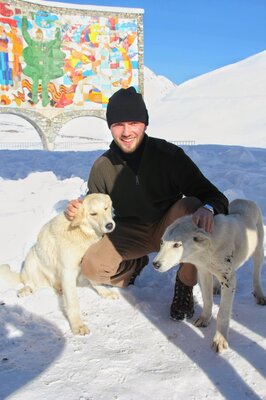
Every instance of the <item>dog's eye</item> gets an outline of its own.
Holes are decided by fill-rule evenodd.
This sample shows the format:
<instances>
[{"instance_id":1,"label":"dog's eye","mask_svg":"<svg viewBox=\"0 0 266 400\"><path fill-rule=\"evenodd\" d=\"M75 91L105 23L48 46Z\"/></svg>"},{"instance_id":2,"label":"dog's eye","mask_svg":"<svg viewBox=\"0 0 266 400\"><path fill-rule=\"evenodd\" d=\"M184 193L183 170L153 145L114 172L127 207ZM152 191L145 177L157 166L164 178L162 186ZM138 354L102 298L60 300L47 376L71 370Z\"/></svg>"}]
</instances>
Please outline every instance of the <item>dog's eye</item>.
<instances>
[{"instance_id":1,"label":"dog's eye","mask_svg":"<svg viewBox=\"0 0 266 400\"><path fill-rule=\"evenodd\" d=\"M175 242L173 246L175 248L177 248L181 246L181 243L177 242Z\"/></svg>"},{"instance_id":2,"label":"dog's eye","mask_svg":"<svg viewBox=\"0 0 266 400\"><path fill-rule=\"evenodd\" d=\"M90 213L91 216L97 216L97 213Z\"/></svg>"},{"instance_id":3,"label":"dog's eye","mask_svg":"<svg viewBox=\"0 0 266 400\"><path fill-rule=\"evenodd\" d=\"M201 240L197 237L193 237L193 241L198 242Z\"/></svg>"},{"instance_id":4,"label":"dog's eye","mask_svg":"<svg viewBox=\"0 0 266 400\"><path fill-rule=\"evenodd\" d=\"M104 210L107 211L108 209L108 207L105 207Z\"/></svg>"},{"instance_id":5,"label":"dog's eye","mask_svg":"<svg viewBox=\"0 0 266 400\"><path fill-rule=\"evenodd\" d=\"M160 241L160 246L164 245L163 244L163 240Z\"/></svg>"}]
</instances>

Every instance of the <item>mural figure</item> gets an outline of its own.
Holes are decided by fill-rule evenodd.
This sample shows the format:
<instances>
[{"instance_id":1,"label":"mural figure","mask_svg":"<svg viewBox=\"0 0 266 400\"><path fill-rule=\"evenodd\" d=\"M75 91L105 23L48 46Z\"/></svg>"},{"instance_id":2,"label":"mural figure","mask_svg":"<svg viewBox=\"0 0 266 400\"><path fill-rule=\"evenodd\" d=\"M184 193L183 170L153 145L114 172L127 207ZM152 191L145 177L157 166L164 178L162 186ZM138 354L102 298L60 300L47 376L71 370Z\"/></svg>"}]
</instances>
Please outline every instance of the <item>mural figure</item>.
<instances>
[{"instance_id":1,"label":"mural figure","mask_svg":"<svg viewBox=\"0 0 266 400\"><path fill-rule=\"evenodd\" d=\"M23 50L23 44L22 40L18 35L18 31L17 27L13 26L11 26L10 31L6 30L6 34L8 38L12 41L12 51L11 56L13 57L13 61L12 76L15 89L16 87L17 89L21 80L22 69L21 62L21 58Z\"/></svg>"},{"instance_id":2,"label":"mural figure","mask_svg":"<svg viewBox=\"0 0 266 400\"><path fill-rule=\"evenodd\" d=\"M23 70L23 73L32 79L32 101L35 105L38 101L38 93L39 81L41 81L42 91L42 106L47 106L50 102L48 91L48 84L52 79L56 79L64 75L64 69L63 71L65 54L60 50L61 44L61 37L59 28L56 29L55 37L54 40L46 41L44 39L42 30L38 28L35 34L35 39L32 39L28 32L28 21L25 15L22 19L22 34L24 39L28 45L23 51L23 55L26 66Z\"/></svg>"},{"instance_id":3,"label":"mural figure","mask_svg":"<svg viewBox=\"0 0 266 400\"><path fill-rule=\"evenodd\" d=\"M9 89L9 85L12 85L13 81L12 80L12 70L9 65L8 43L9 43L6 33L6 32L3 26L0 26L0 81L1 89L3 90L7 90Z\"/></svg>"}]
</instances>

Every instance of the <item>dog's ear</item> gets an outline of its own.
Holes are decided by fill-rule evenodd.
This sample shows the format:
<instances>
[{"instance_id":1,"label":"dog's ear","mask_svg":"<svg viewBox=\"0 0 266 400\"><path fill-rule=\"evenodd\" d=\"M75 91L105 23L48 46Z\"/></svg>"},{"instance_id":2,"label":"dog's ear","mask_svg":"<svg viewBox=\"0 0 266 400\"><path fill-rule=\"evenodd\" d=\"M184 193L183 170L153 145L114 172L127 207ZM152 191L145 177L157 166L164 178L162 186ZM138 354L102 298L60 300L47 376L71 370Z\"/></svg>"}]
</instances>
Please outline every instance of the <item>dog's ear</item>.
<instances>
[{"instance_id":1,"label":"dog's ear","mask_svg":"<svg viewBox=\"0 0 266 400\"><path fill-rule=\"evenodd\" d=\"M200 244L201 243L205 242L205 243L210 241L210 238L208 232L207 232L202 229L197 229L197 231L193 233L193 241Z\"/></svg>"},{"instance_id":2,"label":"dog's ear","mask_svg":"<svg viewBox=\"0 0 266 400\"><path fill-rule=\"evenodd\" d=\"M207 240L208 240L208 238L203 236L203 235L202 235L197 234L193 235L193 241L197 243L201 243Z\"/></svg>"},{"instance_id":3,"label":"dog's ear","mask_svg":"<svg viewBox=\"0 0 266 400\"><path fill-rule=\"evenodd\" d=\"M81 204L78 209L77 213L73 220L71 222L70 226L74 228L75 227L76 227L80 226L83 220L84 216L84 212L85 212L83 204Z\"/></svg>"}]
</instances>

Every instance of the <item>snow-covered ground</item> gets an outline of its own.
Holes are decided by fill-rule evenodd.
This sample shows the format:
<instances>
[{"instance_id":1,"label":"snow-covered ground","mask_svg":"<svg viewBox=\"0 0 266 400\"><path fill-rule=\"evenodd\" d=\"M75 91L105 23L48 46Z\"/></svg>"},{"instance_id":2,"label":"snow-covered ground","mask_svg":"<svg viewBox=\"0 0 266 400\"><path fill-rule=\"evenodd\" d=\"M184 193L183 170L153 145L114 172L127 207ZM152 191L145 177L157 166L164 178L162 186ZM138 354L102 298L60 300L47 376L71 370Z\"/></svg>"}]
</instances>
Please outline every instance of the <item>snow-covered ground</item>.
<instances>
[{"instance_id":1,"label":"snow-covered ground","mask_svg":"<svg viewBox=\"0 0 266 400\"><path fill-rule=\"evenodd\" d=\"M3 290L0 296L0 398L16 400L56 399L73 400L131 400L226 399L266 399L266 340L265 307L256 305L252 293L252 278L250 261L239 271L237 291L233 309L229 340L231 348L222 355L216 355L210 347L214 330L219 298L215 296L214 316L208 328L202 329L195 328L191 321L176 323L169 319L169 309L173 294L175 269L163 274L156 272L150 262L136 281L136 285L119 291L120 299L114 301L102 300L90 287L78 287L83 318L87 321L92 333L85 337L74 337L63 314L60 300L51 289L43 289L31 296L19 299L13 289ZM3 151L0 154L0 231L1 244L0 263L9 263L13 270L19 271L26 252L35 240L37 232L43 224L65 206L67 201L84 193L90 165L101 152ZM206 175L231 199L238 197L253 199L262 207L265 222L266 210L265 199L266 149L209 145L189 146L185 149ZM202 302L199 288L195 287L196 317L200 312ZM266 289L266 270L265 264L262 277Z\"/></svg>"},{"instance_id":2,"label":"snow-covered ground","mask_svg":"<svg viewBox=\"0 0 266 400\"><path fill-rule=\"evenodd\" d=\"M169 309L173 294L175 269L161 275L153 269L150 254L150 262L137 279L135 285L125 289L116 289L121 297L115 301L101 299L89 286L78 287L78 291L83 317L93 333L84 337L74 336L64 315L60 298L49 288L40 290L31 296L18 299L14 289L7 289L1 282L0 299L0 399L23 400L45 399L50 400L190 400L217 399L266 400L266 308L255 304L252 294L252 263L248 262L238 271L238 284L233 309L229 338L230 348L221 355L214 353L210 346L214 332L219 299L216 295L212 321L206 329L199 329L193 326L192 320L178 323L169 319ZM266 161L265 72L266 52L255 57L191 81L177 87L170 82L146 69L146 99L151 118L148 134L174 140L194 140L201 145L183 147L210 180L218 186L231 200L237 197L252 199L262 208L264 222L266 226ZM0 264L9 263L13 271L19 271L25 255L43 224L66 206L68 200L79 196L86 191L86 182L92 163L103 151L74 152L20 151L1 150L0 155ZM22 121L9 117L0 133L0 141L36 141L36 132ZM196 304L195 318L199 315L202 304L200 290L197 285L194 292ZM72 124L80 136L87 133L77 121ZM263 286L266 291L266 268L265 261L262 276ZM229 106L221 109L220 104ZM241 112L235 112L239 105Z\"/></svg>"}]
</instances>

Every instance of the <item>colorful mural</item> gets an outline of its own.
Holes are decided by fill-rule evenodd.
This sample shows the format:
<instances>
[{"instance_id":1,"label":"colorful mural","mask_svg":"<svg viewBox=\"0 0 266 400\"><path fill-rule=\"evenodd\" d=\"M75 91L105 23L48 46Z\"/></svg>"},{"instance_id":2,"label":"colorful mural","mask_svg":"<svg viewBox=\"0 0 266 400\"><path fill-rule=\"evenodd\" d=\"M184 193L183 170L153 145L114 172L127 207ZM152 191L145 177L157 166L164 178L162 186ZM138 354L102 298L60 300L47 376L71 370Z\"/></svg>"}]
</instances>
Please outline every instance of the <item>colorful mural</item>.
<instances>
[{"instance_id":1,"label":"colorful mural","mask_svg":"<svg viewBox=\"0 0 266 400\"><path fill-rule=\"evenodd\" d=\"M36 109L63 108L69 110L104 110L110 96L117 90L122 87L134 86L139 92L139 25L138 14L109 13L93 12L68 12L66 8L63 13L54 7L24 7L21 1L4 2L0 0L0 98L1 106Z\"/></svg>"}]
</instances>

